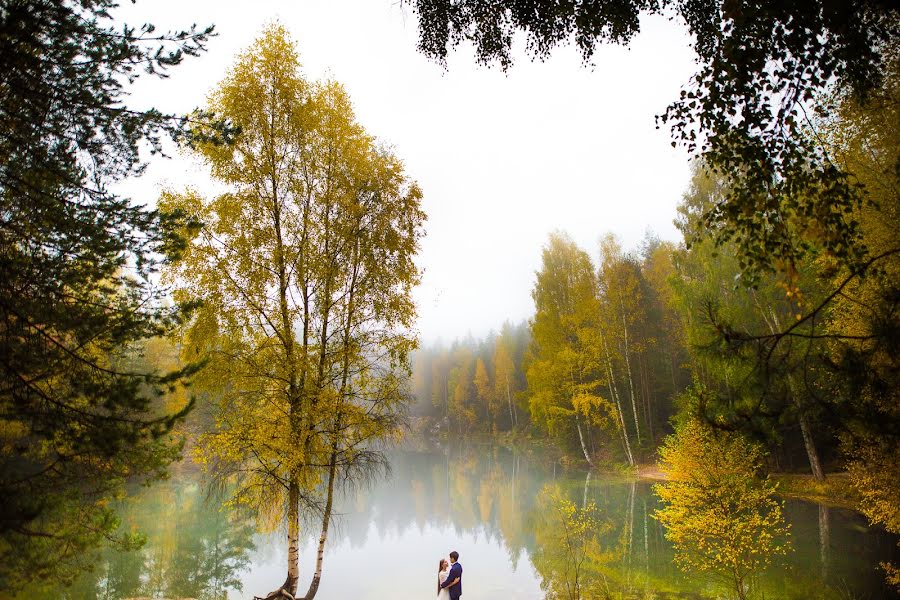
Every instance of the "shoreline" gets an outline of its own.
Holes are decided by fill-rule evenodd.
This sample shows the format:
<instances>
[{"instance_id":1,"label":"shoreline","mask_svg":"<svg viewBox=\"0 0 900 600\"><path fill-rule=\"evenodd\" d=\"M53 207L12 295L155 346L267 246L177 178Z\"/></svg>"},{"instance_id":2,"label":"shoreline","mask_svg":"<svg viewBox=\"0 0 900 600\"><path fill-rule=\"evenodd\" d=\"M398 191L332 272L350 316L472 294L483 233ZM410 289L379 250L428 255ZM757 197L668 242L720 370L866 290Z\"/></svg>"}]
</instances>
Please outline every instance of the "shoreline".
<instances>
[{"instance_id":1,"label":"shoreline","mask_svg":"<svg viewBox=\"0 0 900 600\"><path fill-rule=\"evenodd\" d=\"M849 475L845 472L839 472L826 474L825 482L817 482L811 475L796 473L783 473L773 472L768 476L778 485L777 494L782 497L802 500L860 512L858 505L859 500L849 480ZM637 465L635 475L638 479L657 482L663 482L669 480L656 464Z\"/></svg>"},{"instance_id":2,"label":"shoreline","mask_svg":"<svg viewBox=\"0 0 900 600\"><path fill-rule=\"evenodd\" d=\"M777 495L783 498L788 498L823 504L831 507L847 509L860 513L859 504L860 499L854 489L846 472L827 473L825 481L819 483L809 473L771 472L768 477L777 485ZM555 448L552 442L546 439L532 437L520 432L513 433L509 432L500 435L480 434L469 436L467 440L517 449L527 452L538 449L552 452ZM604 464L589 470L598 473L608 473L653 482L664 482L668 479L656 463L643 463L630 468L624 465ZM403 441L414 448L435 443L449 444L450 439L446 434L430 435L420 430L411 429L410 435ZM573 468L585 468L587 464L576 459L567 459L565 454L557 450L557 460L564 469Z\"/></svg>"}]
</instances>

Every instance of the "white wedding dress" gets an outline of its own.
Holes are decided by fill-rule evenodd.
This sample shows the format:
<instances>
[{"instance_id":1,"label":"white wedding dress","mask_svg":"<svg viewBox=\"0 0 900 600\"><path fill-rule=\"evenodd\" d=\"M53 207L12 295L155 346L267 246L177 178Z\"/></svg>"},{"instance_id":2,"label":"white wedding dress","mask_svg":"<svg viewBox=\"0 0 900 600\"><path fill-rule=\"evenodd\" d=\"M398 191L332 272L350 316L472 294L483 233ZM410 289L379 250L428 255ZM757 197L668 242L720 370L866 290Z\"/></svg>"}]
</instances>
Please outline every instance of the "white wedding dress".
<instances>
[{"instance_id":1,"label":"white wedding dress","mask_svg":"<svg viewBox=\"0 0 900 600\"><path fill-rule=\"evenodd\" d=\"M449 600L450 597L448 588L441 588L437 596L437 600ZM439 576L438 578L439 584L443 584L446 580L449 575L449 568L439 572Z\"/></svg>"}]
</instances>

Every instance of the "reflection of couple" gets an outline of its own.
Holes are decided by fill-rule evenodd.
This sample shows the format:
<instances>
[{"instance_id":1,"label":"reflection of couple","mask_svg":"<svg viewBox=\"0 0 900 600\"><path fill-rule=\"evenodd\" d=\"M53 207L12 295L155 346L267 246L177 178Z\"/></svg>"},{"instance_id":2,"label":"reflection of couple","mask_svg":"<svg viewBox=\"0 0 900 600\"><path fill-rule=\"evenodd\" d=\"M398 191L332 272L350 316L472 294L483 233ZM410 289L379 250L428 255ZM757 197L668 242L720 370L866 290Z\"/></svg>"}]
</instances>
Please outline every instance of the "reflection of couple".
<instances>
[{"instance_id":1,"label":"reflection of couple","mask_svg":"<svg viewBox=\"0 0 900 600\"><path fill-rule=\"evenodd\" d=\"M449 553L449 562L445 559L441 559L439 565L437 596L439 600L456 600L460 597L462 592L461 585L462 567L458 560L459 555L455 550Z\"/></svg>"}]
</instances>

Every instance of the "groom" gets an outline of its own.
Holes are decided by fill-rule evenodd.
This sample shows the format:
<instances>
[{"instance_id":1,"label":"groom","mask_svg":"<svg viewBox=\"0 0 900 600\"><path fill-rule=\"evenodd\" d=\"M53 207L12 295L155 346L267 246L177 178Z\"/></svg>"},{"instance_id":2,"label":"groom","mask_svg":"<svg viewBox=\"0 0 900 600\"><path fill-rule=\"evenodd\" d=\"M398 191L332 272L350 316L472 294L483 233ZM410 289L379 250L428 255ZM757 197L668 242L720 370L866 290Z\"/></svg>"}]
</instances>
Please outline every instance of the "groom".
<instances>
[{"instance_id":1,"label":"groom","mask_svg":"<svg viewBox=\"0 0 900 600\"><path fill-rule=\"evenodd\" d=\"M458 600L462 593L461 584L462 568L461 564L457 562L459 555L457 551L452 551L449 555L451 566L448 576L441 587L448 589L451 600Z\"/></svg>"}]
</instances>

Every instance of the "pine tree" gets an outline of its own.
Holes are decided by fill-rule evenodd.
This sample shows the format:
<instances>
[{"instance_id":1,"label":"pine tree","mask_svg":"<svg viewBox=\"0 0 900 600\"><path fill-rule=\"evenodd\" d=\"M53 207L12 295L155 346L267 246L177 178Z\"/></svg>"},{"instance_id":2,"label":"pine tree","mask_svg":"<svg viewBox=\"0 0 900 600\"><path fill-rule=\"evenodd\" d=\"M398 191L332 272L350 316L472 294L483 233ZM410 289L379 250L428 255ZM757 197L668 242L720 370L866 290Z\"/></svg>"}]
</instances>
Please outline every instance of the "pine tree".
<instances>
[{"instance_id":1,"label":"pine tree","mask_svg":"<svg viewBox=\"0 0 900 600\"><path fill-rule=\"evenodd\" d=\"M163 303L164 291L152 283L161 261L178 253L181 241L171 232L178 215L166 217L112 191L112 184L142 172L141 146L159 153L164 136L183 137L185 120L153 110L136 112L127 106L129 84L142 75L165 77L168 69L203 50L213 28L156 33L150 24L138 29L116 24L110 14L117 4L110 0L4 2L0 11L0 324L0 489L4 513L0 526L0 591L18 586L21 578L69 581L94 555L92 548L112 535L118 523L105 502L126 477L159 478L179 451L166 435L185 411L167 415L156 400L192 371L193 366L167 373L132 369L131 355L148 339L166 332L177 320L179 312ZM225 131L219 127L207 128L214 138Z\"/></svg>"}]
</instances>

